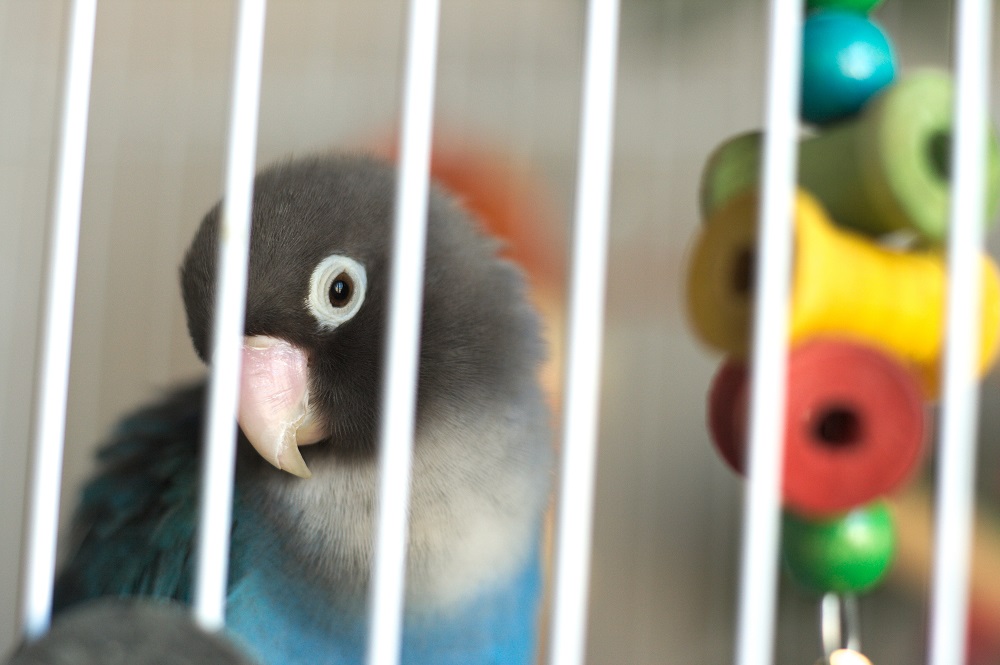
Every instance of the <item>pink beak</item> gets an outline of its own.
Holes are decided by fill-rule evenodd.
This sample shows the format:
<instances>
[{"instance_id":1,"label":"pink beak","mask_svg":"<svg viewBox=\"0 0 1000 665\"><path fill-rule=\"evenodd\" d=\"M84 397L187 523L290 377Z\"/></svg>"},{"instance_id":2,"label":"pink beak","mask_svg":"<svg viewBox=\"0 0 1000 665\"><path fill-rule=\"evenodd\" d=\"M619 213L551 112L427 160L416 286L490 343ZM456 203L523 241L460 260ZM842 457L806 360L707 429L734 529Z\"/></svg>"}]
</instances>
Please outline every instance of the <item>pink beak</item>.
<instances>
[{"instance_id":1,"label":"pink beak","mask_svg":"<svg viewBox=\"0 0 1000 665\"><path fill-rule=\"evenodd\" d=\"M260 455L277 468L307 479L311 474L297 446L315 443L323 438L324 430L309 402L308 379L308 359L304 351L284 340L263 336L253 336L244 338L238 422L246 437Z\"/></svg>"}]
</instances>

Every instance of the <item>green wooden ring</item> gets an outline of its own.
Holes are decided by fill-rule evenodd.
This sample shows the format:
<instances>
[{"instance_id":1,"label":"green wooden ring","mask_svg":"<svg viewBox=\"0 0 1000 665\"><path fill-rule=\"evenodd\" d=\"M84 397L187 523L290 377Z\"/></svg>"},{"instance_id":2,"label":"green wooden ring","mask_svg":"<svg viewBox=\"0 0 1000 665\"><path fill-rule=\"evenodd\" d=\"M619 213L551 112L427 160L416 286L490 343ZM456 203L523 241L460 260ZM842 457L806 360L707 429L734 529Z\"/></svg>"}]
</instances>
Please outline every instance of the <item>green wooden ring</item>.
<instances>
[{"instance_id":1,"label":"green wooden ring","mask_svg":"<svg viewBox=\"0 0 1000 665\"><path fill-rule=\"evenodd\" d=\"M950 151L954 92L950 76L944 71L925 70L906 77L875 97L858 117L832 126L800 143L799 184L819 199L836 223L875 236L904 231L919 235L927 244L940 244L946 239L949 221L950 181ZM701 202L705 219L733 196L754 186L759 179L760 133L740 135L715 150L702 174ZM986 181L984 206L987 224L992 224L1000 202L1000 150L996 132L989 128L986 150Z\"/></svg>"}]
</instances>

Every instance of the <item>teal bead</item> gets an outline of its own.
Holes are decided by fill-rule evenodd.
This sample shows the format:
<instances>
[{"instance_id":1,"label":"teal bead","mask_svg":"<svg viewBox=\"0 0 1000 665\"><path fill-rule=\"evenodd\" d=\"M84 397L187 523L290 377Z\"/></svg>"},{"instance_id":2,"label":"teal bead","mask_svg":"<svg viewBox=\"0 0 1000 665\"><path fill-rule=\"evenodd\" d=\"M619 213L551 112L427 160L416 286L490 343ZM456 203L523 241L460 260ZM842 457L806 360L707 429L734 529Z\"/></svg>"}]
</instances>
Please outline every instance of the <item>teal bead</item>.
<instances>
[{"instance_id":1,"label":"teal bead","mask_svg":"<svg viewBox=\"0 0 1000 665\"><path fill-rule=\"evenodd\" d=\"M807 0L806 7L808 11L814 11L826 9L837 9L862 14L867 14L881 4L882 0Z\"/></svg>"},{"instance_id":2,"label":"teal bead","mask_svg":"<svg viewBox=\"0 0 1000 665\"><path fill-rule=\"evenodd\" d=\"M801 116L807 123L826 124L856 115L872 96L891 83L895 76L895 59L891 43L879 27L864 17L854 13L837 10L823 10L810 15L805 21L803 31Z\"/></svg>"},{"instance_id":3,"label":"teal bead","mask_svg":"<svg viewBox=\"0 0 1000 665\"><path fill-rule=\"evenodd\" d=\"M895 532L891 515L885 502L878 501L833 519L806 519L786 511L783 518L782 553L785 565L792 578L805 587L821 593L860 593L876 585L888 570L895 552Z\"/></svg>"}]
</instances>

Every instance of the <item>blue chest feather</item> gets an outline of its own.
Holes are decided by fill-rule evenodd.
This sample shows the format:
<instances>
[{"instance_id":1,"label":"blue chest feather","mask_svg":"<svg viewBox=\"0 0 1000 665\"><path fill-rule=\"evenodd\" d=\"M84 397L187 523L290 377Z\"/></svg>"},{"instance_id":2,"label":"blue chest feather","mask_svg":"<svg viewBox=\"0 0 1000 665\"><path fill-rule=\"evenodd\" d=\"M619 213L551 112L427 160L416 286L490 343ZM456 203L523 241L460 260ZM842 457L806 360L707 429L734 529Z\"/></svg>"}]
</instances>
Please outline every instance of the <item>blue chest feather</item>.
<instances>
[{"instance_id":1,"label":"blue chest feather","mask_svg":"<svg viewBox=\"0 0 1000 665\"><path fill-rule=\"evenodd\" d=\"M190 600L199 458L197 450L201 426L202 386L175 392L160 404L144 410L123 422L100 454L101 472L84 490L76 518L76 546L57 582L56 609L93 597L141 595ZM252 509L241 497L252 489L237 483L236 492L227 627L260 661L274 665L286 663L334 664L363 662L366 626L363 608L344 609L331 602L329 592L288 566ZM533 662L541 578L537 548L516 573L457 605L433 611L408 609L404 623L403 662L409 665L512 664Z\"/></svg>"},{"instance_id":2,"label":"blue chest feather","mask_svg":"<svg viewBox=\"0 0 1000 665\"><path fill-rule=\"evenodd\" d=\"M346 611L332 606L304 581L282 570L280 564L270 569L258 567L231 585L228 610L228 629L238 636L248 651L267 663L315 663L319 664L364 663L366 624L364 613L356 607ZM513 578L466 603L437 612L407 612L404 626L402 663L409 665L527 664L534 661L538 600L541 584L537 557L532 557L529 563Z\"/></svg>"}]
</instances>

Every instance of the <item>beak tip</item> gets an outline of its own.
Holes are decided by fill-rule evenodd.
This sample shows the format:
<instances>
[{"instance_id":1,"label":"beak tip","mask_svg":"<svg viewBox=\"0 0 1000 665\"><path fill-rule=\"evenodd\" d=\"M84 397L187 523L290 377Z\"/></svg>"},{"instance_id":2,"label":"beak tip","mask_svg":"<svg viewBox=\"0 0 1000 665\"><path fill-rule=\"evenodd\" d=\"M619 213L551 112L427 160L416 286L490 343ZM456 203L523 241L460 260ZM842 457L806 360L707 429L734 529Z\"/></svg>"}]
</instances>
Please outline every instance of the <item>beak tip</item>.
<instances>
[{"instance_id":1,"label":"beak tip","mask_svg":"<svg viewBox=\"0 0 1000 665\"><path fill-rule=\"evenodd\" d=\"M298 449L300 428L310 423L310 411L308 405L308 359L305 351L282 339L259 336L244 339L239 405L237 420L247 439L261 456L278 469L303 478L309 478L311 474Z\"/></svg>"},{"instance_id":2,"label":"beak tip","mask_svg":"<svg viewBox=\"0 0 1000 665\"><path fill-rule=\"evenodd\" d=\"M293 444L284 450L282 455L278 455L273 464L278 469L304 479L310 478L313 475L302 457L298 447Z\"/></svg>"},{"instance_id":3,"label":"beak tip","mask_svg":"<svg viewBox=\"0 0 1000 665\"><path fill-rule=\"evenodd\" d=\"M293 475L303 479L308 479L312 477L312 472L304 465L300 468L287 468L281 469Z\"/></svg>"}]
</instances>

